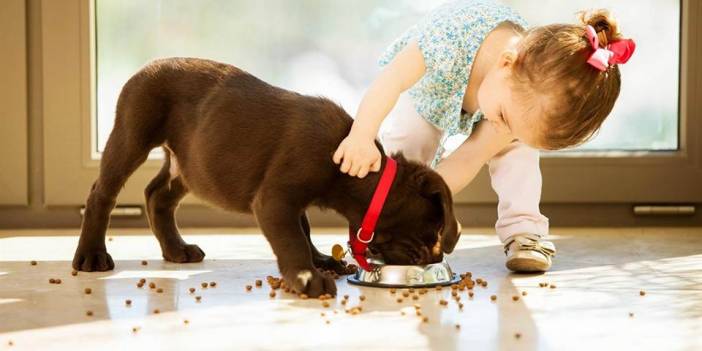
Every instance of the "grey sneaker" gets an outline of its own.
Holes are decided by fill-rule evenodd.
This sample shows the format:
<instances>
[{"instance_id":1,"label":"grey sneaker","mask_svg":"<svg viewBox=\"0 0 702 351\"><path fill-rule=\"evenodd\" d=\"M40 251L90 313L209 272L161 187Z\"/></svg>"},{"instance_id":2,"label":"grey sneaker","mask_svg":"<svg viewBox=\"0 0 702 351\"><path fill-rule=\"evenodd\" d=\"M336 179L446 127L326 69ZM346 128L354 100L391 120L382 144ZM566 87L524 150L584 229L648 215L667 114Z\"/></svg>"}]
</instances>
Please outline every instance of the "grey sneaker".
<instances>
[{"instance_id":1,"label":"grey sneaker","mask_svg":"<svg viewBox=\"0 0 702 351\"><path fill-rule=\"evenodd\" d=\"M556 253L555 245L551 242L547 241L542 241L538 235L530 234L517 234L510 237L504 245L504 251L507 257L506 266L509 270L516 272L545 272L551 267L552 259Z\"/></svg>"}]
</instances>

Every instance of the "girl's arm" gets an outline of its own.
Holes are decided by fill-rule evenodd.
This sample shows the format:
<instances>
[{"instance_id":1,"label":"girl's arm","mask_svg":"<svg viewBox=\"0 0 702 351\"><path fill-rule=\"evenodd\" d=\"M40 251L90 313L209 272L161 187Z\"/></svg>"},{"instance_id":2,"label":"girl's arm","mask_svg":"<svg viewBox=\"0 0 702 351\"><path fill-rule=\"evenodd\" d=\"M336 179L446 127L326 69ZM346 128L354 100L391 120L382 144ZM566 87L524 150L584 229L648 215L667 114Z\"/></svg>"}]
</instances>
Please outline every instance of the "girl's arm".
<instances>
[{"instance_id":1,"label":"girl's arm","mask_svg":"<svg viewBox=\"0 0 702 351\"><path fill-rule=\"evenodd\" d=\"M495 125L486 120L477 124L474 131L464 143L445 159L438 164L436 170L443 178L454 195L459 192L471 182L485 163L486 163L495 155L510 144L515 138L509 133L505 133Z\"/></svg>"},{"instance_id":2,"label":"girl's arm","mask_svg":"<svg viewBox=\"0 0 702 351\"><path fill-rule=\"evenodd\" d=\"M416 41L407 44L381 72L368 89L361 102L354 122L349 134L341 143L334 154L333 161L337 164L341 163L340 170L352 176L365 177L369 171L379 171L381 163L381 155L374 142L379 129L382 122L396 104L400 94L416 83L425 73L426 69L423 56Z\"/></svg>"}]
</instances>

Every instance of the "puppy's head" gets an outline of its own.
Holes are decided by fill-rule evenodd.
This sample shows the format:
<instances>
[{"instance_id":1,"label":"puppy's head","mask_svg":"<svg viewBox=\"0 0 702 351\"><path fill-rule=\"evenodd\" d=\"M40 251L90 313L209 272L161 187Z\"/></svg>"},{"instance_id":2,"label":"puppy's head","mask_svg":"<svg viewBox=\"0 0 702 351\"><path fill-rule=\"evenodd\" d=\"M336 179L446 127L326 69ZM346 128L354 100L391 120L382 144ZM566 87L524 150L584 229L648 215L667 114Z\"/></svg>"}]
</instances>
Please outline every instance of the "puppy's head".
<instances>
[{"instance_id":1,"label":"puppy's head","mask_svg":"<svg viewBox=\"0 0 702 351\"><path fill-rule=\"evenodd\" d=\"M398 163L397 174L377 224L374 239L369 245L370 254L381 256L386 264L406 265L411 264L426 264L440 262L443 258L443 254L452 252L460 235L457 222L454 216L452 196L448 187L440 175L427 166L406 160L400 152L392 156Z\"/></svg>"}]
</instances>

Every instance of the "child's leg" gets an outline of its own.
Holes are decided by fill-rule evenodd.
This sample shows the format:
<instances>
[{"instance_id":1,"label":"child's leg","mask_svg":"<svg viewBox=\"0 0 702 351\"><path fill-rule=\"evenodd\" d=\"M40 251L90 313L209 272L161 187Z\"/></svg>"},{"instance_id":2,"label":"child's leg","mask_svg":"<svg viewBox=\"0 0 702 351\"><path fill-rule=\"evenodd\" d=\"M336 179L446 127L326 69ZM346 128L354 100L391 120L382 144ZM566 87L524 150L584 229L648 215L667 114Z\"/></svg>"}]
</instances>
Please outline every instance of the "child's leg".
<instances>
[{"instance_id":1,"label":"child's leg","mask_svg":"<svg viewBox=\"0 0 702 351\"><path fill-rule=\"evenodd\" d=\"M381 132L381 141L388 155L401 150L407 159L429 164L433 159L438 148L443 132L438 128L427 121L418 114L410 97L405 92L400 96L394 108L388 116Z\"/></svg>"},{"instance_id":2,"label":"child's leg","mask_svg":"<svg viewBox=\"0 0 702 351\"><path fill-rule=\"evenodd\" d=\"M498 211L498 219L495 226L498 235L503 243L512 235L525 233L534 234L544 238L548 235L549 219L540 213L539 206L542 183L542 179L539 164L539 151L519 142L514 142L489 161L489 168L492 186L499 198Z\"/></svg>"}]
</instances>

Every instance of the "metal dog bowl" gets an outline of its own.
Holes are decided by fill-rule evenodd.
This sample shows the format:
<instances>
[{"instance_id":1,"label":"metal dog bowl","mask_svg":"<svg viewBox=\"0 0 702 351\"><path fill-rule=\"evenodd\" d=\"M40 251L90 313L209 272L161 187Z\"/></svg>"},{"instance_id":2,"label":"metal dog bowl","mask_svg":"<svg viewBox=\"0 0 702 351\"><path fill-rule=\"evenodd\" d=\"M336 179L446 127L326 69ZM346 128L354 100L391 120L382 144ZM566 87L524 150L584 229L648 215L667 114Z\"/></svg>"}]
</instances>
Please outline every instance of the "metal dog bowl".
<instances>
[{"instance_id":1,"label":"metal dog bowl","mask_svg":"<svg viewBox=\"0 0 702 351\"><path fill-rule=\"evenodd\" d=\"M385 265L382 261L374 260L370 260L372 271L366 271L359 267L356 273L347 277L348 283L366 286L394 288L411 287L428 287L441 285L442 286L454 284L460 282L460 277L452 271L448 264L445 260L441 262L427 265Z\"/></svg>"}]
</instances>

